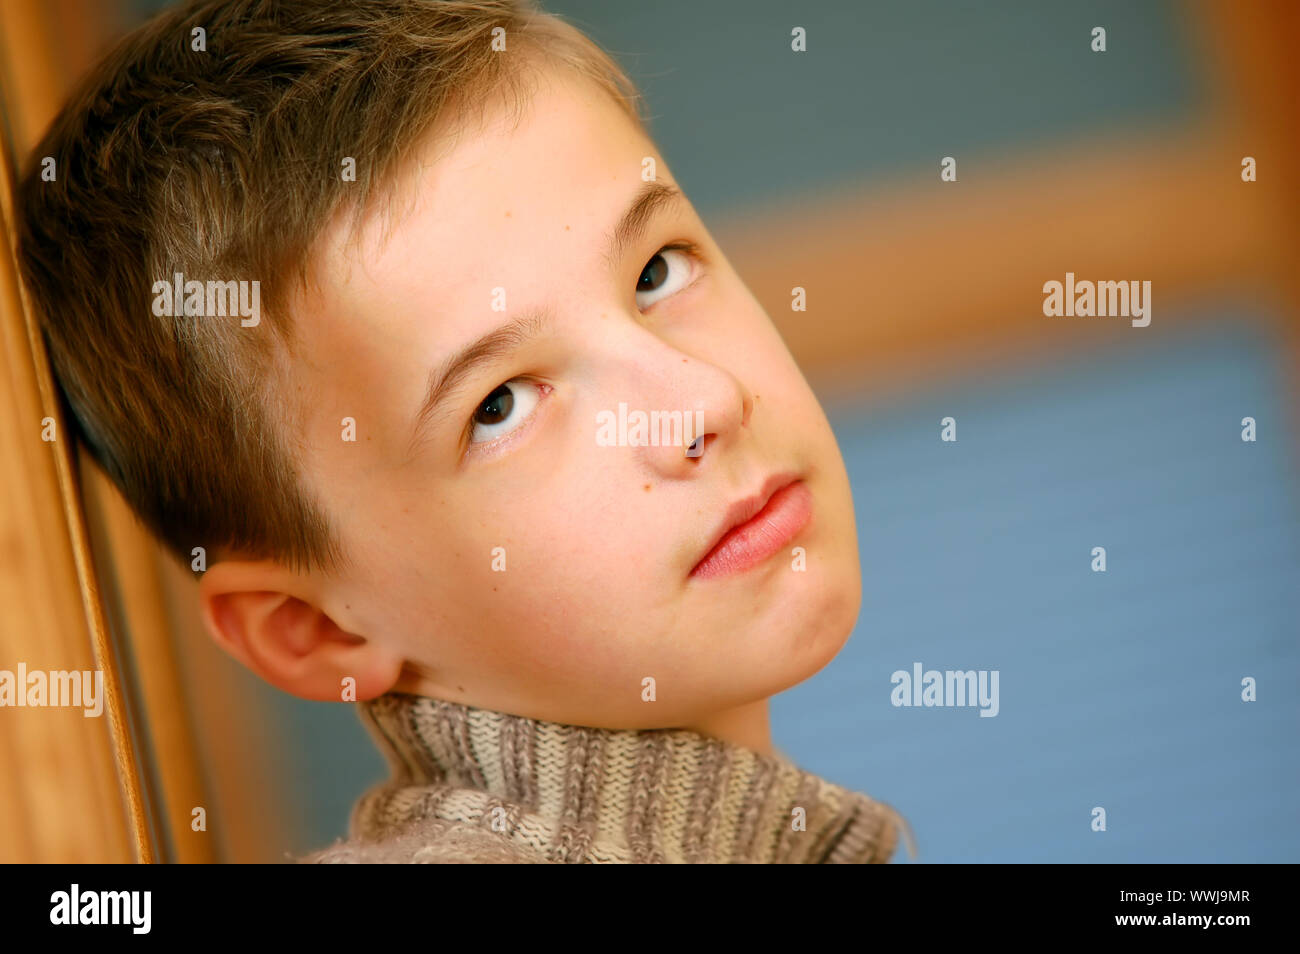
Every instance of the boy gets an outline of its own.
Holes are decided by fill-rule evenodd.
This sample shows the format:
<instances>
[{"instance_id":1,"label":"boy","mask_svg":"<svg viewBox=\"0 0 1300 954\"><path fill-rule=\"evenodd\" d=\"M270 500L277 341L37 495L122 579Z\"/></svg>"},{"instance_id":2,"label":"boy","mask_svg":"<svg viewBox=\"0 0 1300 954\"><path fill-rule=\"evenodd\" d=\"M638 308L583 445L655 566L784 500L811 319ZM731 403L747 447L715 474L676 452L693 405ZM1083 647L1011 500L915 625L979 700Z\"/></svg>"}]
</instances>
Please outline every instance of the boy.
<instances>
[{"instance_id":1,"label":"boy","mask_svg":"<svg viewBox=\"0 0 1300 954\"><path fill-rule=\"evenodd\" d=\"M888 861L900 819L888 807L800 770L772 749L767 698L820 671L848 639L860 604L859 567L849 481L825 416L773 326L714 243L643 128L632 83L573 27L513 0L205 0L165 12L119 45L54 123L21 187L23 264L60 382L85 438L135 509L182 560L202 546L201 615L214 640L267 681L304 699L355 699L394 773L355 807L350 840L310 856L310 861L763 862ZM41 156L57 157L57 179L41 179Z\"/></svg>"}]
</instances>

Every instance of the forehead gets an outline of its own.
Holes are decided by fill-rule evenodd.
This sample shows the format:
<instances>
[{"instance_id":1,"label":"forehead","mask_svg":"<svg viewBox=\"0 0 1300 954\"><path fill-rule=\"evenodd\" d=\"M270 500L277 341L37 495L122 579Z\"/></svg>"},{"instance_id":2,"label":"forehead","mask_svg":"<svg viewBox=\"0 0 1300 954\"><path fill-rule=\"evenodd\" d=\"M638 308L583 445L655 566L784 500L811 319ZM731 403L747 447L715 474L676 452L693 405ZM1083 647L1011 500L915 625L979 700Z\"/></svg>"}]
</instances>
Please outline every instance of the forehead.
<instances>
[{"instance_id":1,"label":"forehead","mask_svg":"<svg viewBox=\"0 0 1300 954\"><path fill-rule=\"evenodd\" d=\"M357 228L341 219L328 230L320 249L324 290L345 298L358 270L365 272L355 284L397 286L416 276L426 285L431 278L453 299L460 283L476 287L490 277L503 278L501 263L536 254L538 244L551 245L553 228L579 235L609 227L608 218L639 183L643 158L655 152L645 134L603 88L567 68L532 69L522 83L522 101L505 92L493 96L477 114L453 129L437 128L419 145Z\"/></svg>"}]
</instances>

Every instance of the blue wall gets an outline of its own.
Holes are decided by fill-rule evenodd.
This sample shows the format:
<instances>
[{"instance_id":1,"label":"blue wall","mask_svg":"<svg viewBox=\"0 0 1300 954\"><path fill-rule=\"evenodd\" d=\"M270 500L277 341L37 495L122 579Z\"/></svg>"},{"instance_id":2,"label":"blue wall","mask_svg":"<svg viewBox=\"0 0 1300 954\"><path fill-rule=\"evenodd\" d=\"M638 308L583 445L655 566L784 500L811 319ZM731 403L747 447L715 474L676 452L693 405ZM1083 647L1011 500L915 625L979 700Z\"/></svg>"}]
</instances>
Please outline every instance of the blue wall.
<instances>
[{"instance_id":1,"label":"blue wall","mask_svg":"<svg viewBox=\"0 0 1300 954\"><path fill-rule=\"evenodd\" d=\"M973 381L902 397L890 408L837 408L832 417L853 482L864 575L864 609L847 648L821 674L773 700L776 743L808 768L894 804L913 824L923 861L1122 861L1247 862L1300 860L1300 822L1293 797L1300 780L1300 502L1295 409L1286 406L1280 352L1241 307L1229 301L1205 308L1210 320L1194 334L988 381ZM1000 670L1000 713L989 719L973 708L894 707L890 676L916 662L937 670ZM1249 415L1259 423L1256 443L1242 442L1240 420ZM957 418L957 442L940 442L940 418ZM1093 546L1107 548L1107 572L1091 572ZM1241 679L1257 679L1258 702L1242 702ZM1095 806L1107 810L1107 831L1090 830Z\"/></svg>"}]
</instances>

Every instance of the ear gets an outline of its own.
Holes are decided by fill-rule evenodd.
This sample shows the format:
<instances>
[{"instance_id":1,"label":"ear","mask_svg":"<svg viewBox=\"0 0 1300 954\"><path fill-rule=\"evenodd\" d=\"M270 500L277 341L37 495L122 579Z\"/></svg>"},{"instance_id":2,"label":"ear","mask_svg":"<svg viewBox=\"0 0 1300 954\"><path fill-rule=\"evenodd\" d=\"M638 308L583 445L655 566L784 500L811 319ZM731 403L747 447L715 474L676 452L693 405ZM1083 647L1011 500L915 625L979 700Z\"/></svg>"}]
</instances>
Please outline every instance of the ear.
<instances>
[{"instance_id":1,"label":"ear","mask_svg":"<svg viewBox=\"0 0 1300 954\"><path fill-rule=\"evenodd\" d=\"M270 561L221 560L210 567L198 581L202 617L209 634L225 650L266 681L295 696L318 701L344 701L345 678L355 679L355 699L370 699L389 691L398 681L404 661L401 656L339 626L322 608L311 579Z\"/></svg>"}]
</instances>

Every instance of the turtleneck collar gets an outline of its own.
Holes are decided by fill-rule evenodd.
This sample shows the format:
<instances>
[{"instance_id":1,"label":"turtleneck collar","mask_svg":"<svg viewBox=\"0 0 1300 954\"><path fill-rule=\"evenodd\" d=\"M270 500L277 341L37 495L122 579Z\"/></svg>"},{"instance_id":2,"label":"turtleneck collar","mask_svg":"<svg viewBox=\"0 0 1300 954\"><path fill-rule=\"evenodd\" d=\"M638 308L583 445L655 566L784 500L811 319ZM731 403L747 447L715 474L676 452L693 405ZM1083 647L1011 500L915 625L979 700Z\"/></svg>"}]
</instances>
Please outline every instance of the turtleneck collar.
<instances>
[{"instance_id":1,"label":"turtleneck collar","mask_svg":"<svg viewBox=\"0 0 1300 954\"><path fill-rule=\"evenodd\" d=\"M527 718L404 693L390 693L359 705L360 716L391 766L392 779L364 794L353 815L354 834L377 840L418 819L434 818L495 832L528 854L550 862L827 863L886 862L894 852L902 819L889 806L805 772L791 762L683 729L627 730L596 729Z\"/></svg>"}]
</instances>

